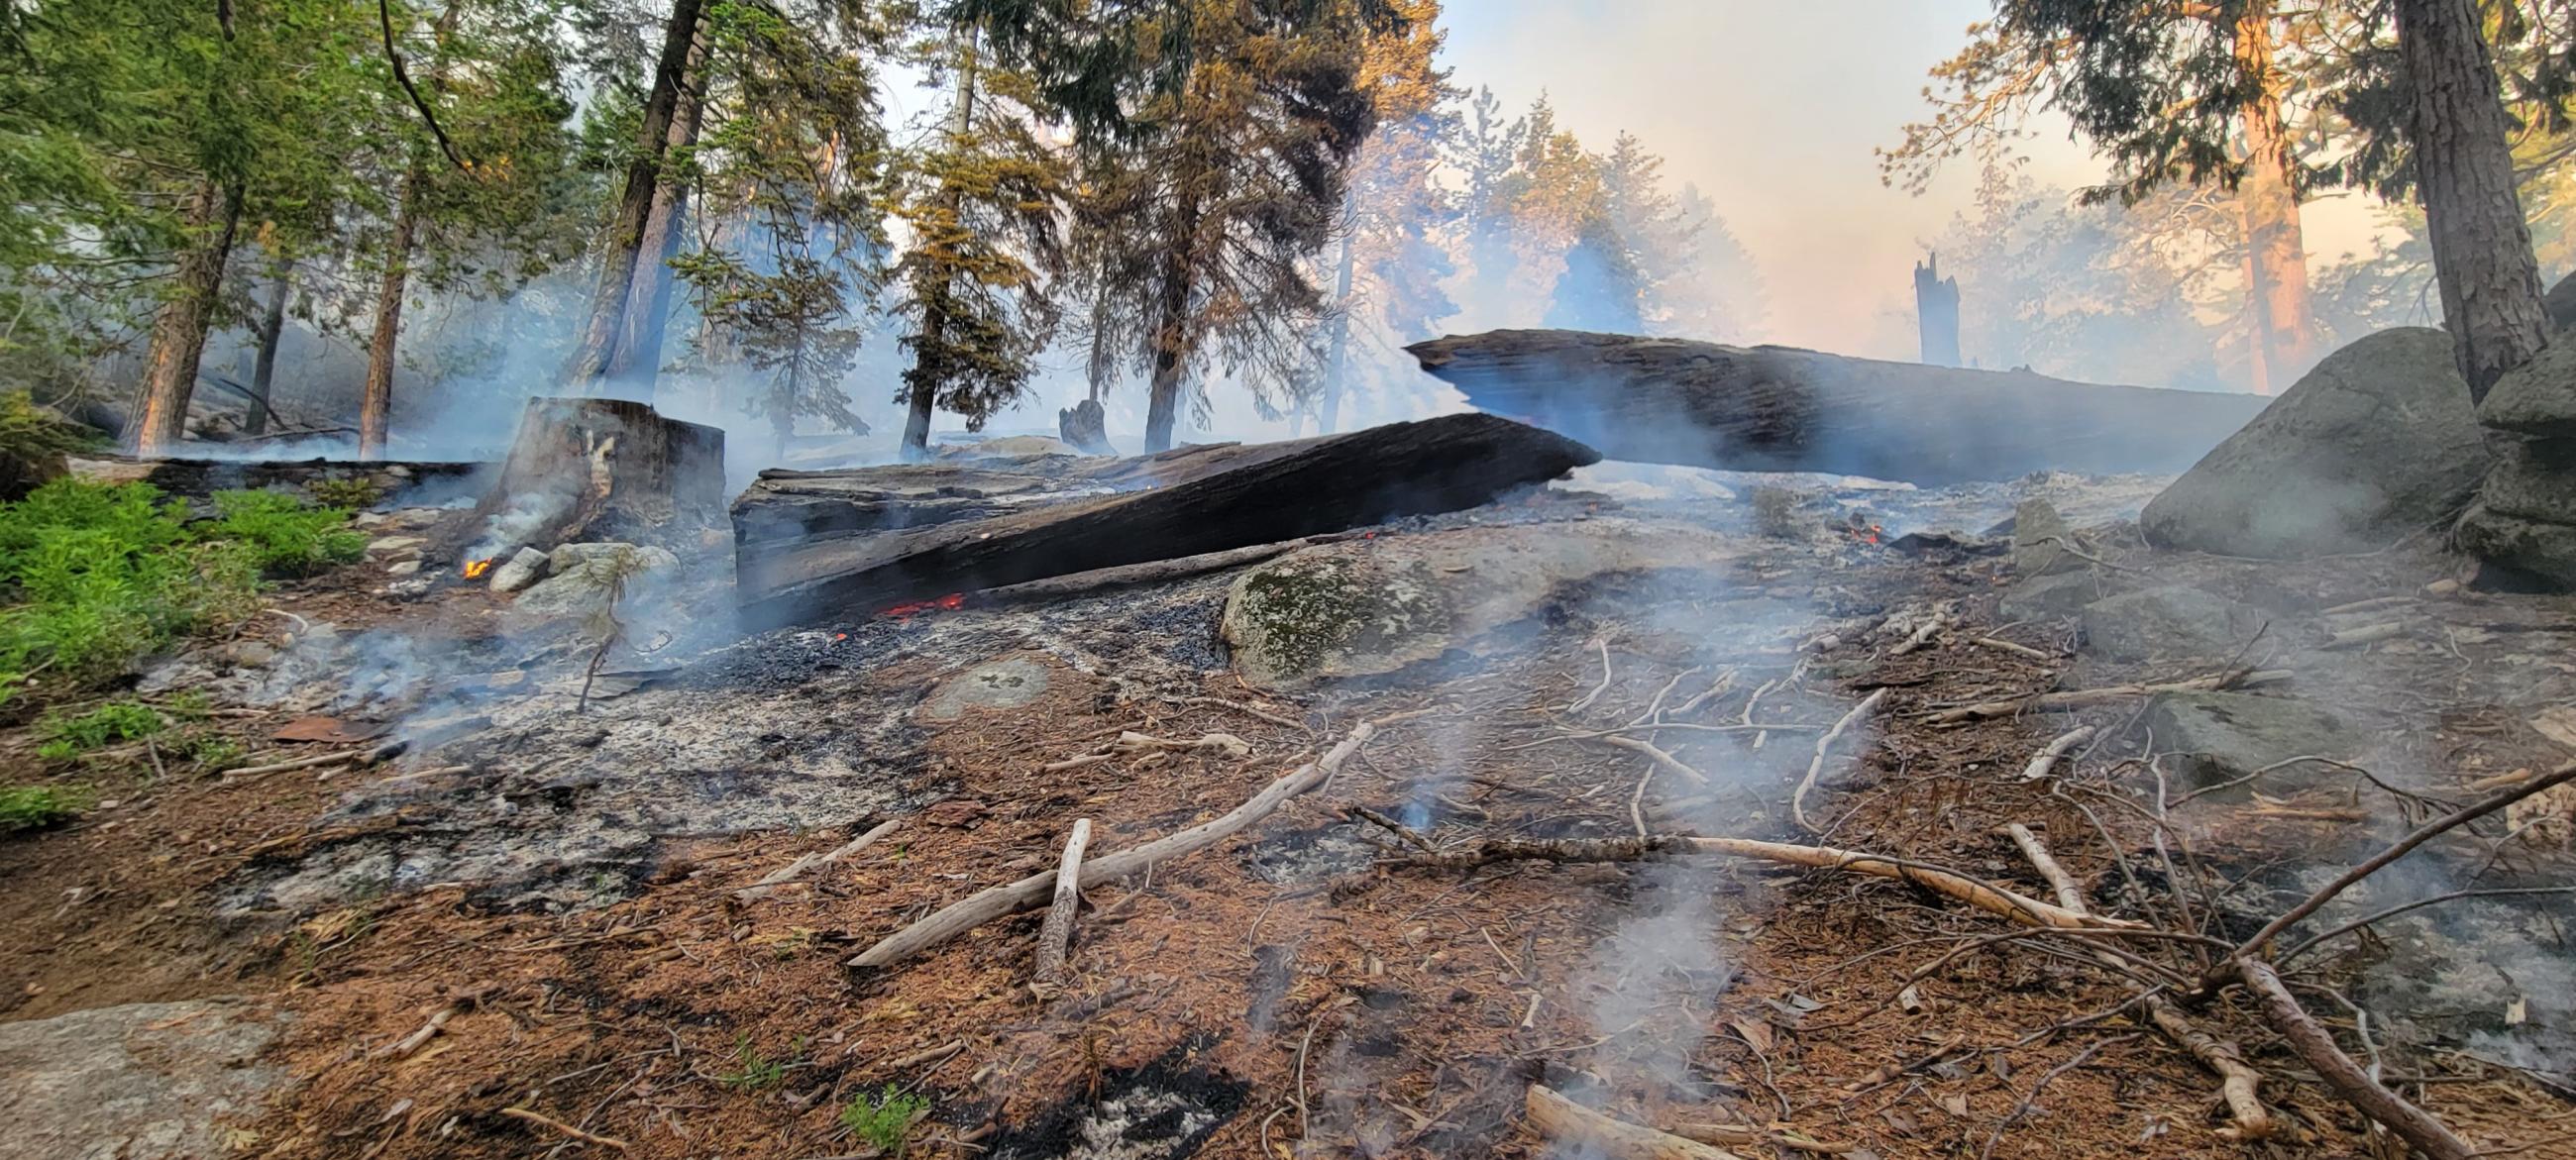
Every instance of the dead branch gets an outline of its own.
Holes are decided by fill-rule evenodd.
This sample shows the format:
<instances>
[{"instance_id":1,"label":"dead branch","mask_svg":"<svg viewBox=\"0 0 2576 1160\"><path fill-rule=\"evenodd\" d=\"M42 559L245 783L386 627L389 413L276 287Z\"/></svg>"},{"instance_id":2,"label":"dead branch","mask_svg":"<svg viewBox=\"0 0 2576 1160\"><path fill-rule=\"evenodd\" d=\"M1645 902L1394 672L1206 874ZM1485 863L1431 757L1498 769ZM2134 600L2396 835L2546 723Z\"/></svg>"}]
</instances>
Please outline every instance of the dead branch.
<instances>
[{"instance_id":1,"label":"dead branch","mask_svg":"<svg viewBox=\"0 0 2576 1160\"><path fill-rule=\"evenodd\" d=\"M2249 960L2282 932L2317 912L2351 886L2445 832L2558 785L2576 781L2576 762L2567 763L2536 779L2502 791L2421 826L2379 854L2355 866L2250 937L2229 956L2230 960Z\"/></svg>"},{"instance_id":2,"label":"dead branch","mask_svg":"<svg viewBox=\"0 0 2576 1160\"><path fill-rule=\"evenodd\" d=\"M1526 1093L1525 1108L1530 1127L1544 1138L1580 1146L1605 1160L1742 1160L1736 1154L1717 1147L1617 1119L1582 1107L1544 1085L1532 1084Z\"/></svg>"},{"instance_id":3,"label":"dead branch","mask_svg":"<svg viewBox=\"0 0 2576 1160\"><path fill-rule=\"evenodd\" d=\"M2053 661L2057 658L2051 654L2035 648L1989 636L1969 637L1970 644L2006 652L2041 661Z\"/></svg>"},{"instance_id":4,"label":"dead branch","mask_svg":"<svg viewBox=\"0 0 2576 1160\"><path fill-rule=\"evenodd\" d=\"M1934 725L1955 725L1970 721L2015 716L2025 712L2069 710L2171 692L2197 692L2254 687L2288 681L2295 675L2286 670L2217 672L2180 681L2156 684L2131 684L2092 689L2052 692L1951 708L1934 713L1927 719Z\"/></svg>"},{"instance_id":5,"label":"dead branch","mask_svg":"<svg viewBox=\"0 0 2576 1160\"><path fill-rule=\"evenodd\" d=\"M2059 1076L2082 1065L2107 1047L2136 1038L2133 1033L2097 1041L2085 1047L2074 1056L2043 1074L2034 1082L2031 1089L1993 1129L1980 1153L1980 1158L1990 1157L2004 1132L2029 1113L2042 1091Z\"/></svg>"},{"instance_id":6,"label":"dead branch","mask_svg":"<svg viewBox=\"0 0 2576 1160\"><path fill-rule=\"evenodd\" d=\"M1598 648L1602 660L1603 673L1599 684L1582 698L1565 706L1563 712L1579 712L1587 708L1608 690L1614 676L1607 637L1597 637L1594 642Z\"/></svg>"},{"instance_id":7,"label":"dead branch","mask_svg":"<svg viewBox=\"0 0 2576 1160\"><path fill-rule=\"evenodd\" d=\"M262 775L271 773L291 771L358 760L369 756L369 750L348 750L300 758L266 765L238 768L225 771L223 775L226 779Z\"/></svg>"},{"instance_id":8,"label":"dead branch","mask_svg":"<svg viewBox=\"0 0 2576 1160\"><path fill-rule=\"evenodd\" d=\"M626 1141L589 1132L559 1120L525 1108L513 1106L500 1109L499 1115L540 1125L577 1140L622 1151L630 1147Z\"/></svg>"},{"instance_id":9,"label":"dead branch","mask_svg":"<svg viewBox=\"0 0 2576 1160\"><path fill-rule=\"evenodd\" d=\"M1043 771L1056 772L1101 763L1121 756L1160 752L1199 752L1238 758L1250 756L1252 749L1251 745L1239 737L1226 733L1208 733L1194 739L1178 740L1161 738L1133 731L1124 731L1106 749L1041 766Z\"/></svg>"},{"instance_id":10,"label":"dead branch","mask_svg":"<svg viewBox=\"0 0 2576 1160\"><path fill-rule=\"evenodd\" d=\"M2151 990L2141 996L2142 1006L2154 1026L2222 1081L2221 1095L2230 1109L2236 1125L2220 1134L2239 1140L2271 1139L2284 1125L2260 1099L2261 1075L2246 1064L2235 1044L2219 1039L2196 1026L2172 1003ZM2088 913L2080 886L2029 828L2016 822L2007 827L2008 834L2043 877L2049 881L2061 905L2079 914ZM2097 947L2096 954L2107 966L2125 973L2124 963Z\"/></svg>"},{"instance_id":11,"label":"dead branch","mask_svg":"<svg viewBox=\"0 0 2576 1160\"><path fill-rule=\"evenodd\" d=\"M1755 1147L1766 1145L1789 1150L1829 1155L1848 1154L1859 1150L1859 1145L1824 1142L1793 1131L1757 1128L1747 1125L1684 1122L1673 1125L1671 1134L1709 1145Z\"/></svg>"},{"instance_id":12,"label":"dead branch","mask_svg":"<svg viewBox=\"0 0 2576 1160\"><path fill-rule=\"evenodd\" d=\"M1040 602L1185 579L1265 561L1309 545L1347 537L1334 535L1307 537L1247 547L1208 552L1166 560L1102 568L1008 585L975 593L972 600L981 605Z\"/></svg>"},{"instance_id":13,"label":"dead branch","mask_svg":"<svg viewBox=\"0 0 2576 1160\"><path fill-rule=\"evenodd\" d=\"M1232 710L1281 727L1306 731L1310 731L1302 722L1255 707L1226 699L1206 696L1179 698L1179 703L1186 705L1218 707Z\"/></svg>"},{"instance_id":14,"label":"dead branch","mask_svg":"<svg viewBox=\"0 0 2576 1160\"><path fill-rule=\"evenodd\" d=\"M2388 907L2306 939L2288 948L2275 957L2276 964L2284 964L2320 944L2399 914L2444 902L2467 898L2506 896L2523 896L2576 893L2576 885L2538 887L2467 889L2449 892Z\"/></svg>"},{"instance_id":15,"label":"dead branch","mask_svg":"<svg viewBox=\"0 0 2576 1160\"><path fill-rule=\"evenodd\" d=\"M442 1007L428 1018L423 1025L399 1041L377 1051L379 1057L389 1056L397 1058L408 1057L438 1034L441 1030L457 1013L457 1007L450 1005Z\"/></svg>"},{"instance_id":16,"label":"dead branch","mask_svg":"<svg viewBox=\"0 0 2576 1160\"><path fill-rule=\"evenodd\" d=\"M1595 739L1603 743L1640 753L1662 768L1681 776L1696 785L1705 787L1710 784L1706 776L1676 758L1669 753L1644 740L1622 736L1602 736Z\"/></svg>"},{"instance_id":17,"label":"dead branch","mask_svg":"<svg viewBox=\"0 0 2576 1160\"><path fill-rule=\"evenodd\" d=\"M1120 879L1155 864L1209 847L1269 815L1290 800L1324 783L1374 735L1377 726L1396 717L1361 722L1319 760L1296 767L1228 814L1123 852L1088 861L1080 868L1078 887ZM1051 894L1058 873L1052 869L976 893L892 934L848 961L851 967L882 970L991 921L1036 907Z\"/></svg>"},{"instance_id":18,"label":"dead branch","mask_svg":"<svg viewBox=\"0 0 2576 1160\"><path fill-rule=\"evenodd\" d=\"M735 897L742 902L757 901L814 868L830 865L862 851L898 827L903 819L893 818L879 824L841 846L827 852L808 853L787 865L764 876L752 885L735 891Z\"/></svg>"},{"instance_id":19,"label":"dead branch","mask_svg":"<svg viewBox=\"0 0 2576 1160\"><path fill-rule=\"evenodd\" d=\"M1363 806L1355 805L1349 808L1352 815L1387 830L1406 843L1424 851L1436 853L1438 849L1428 839L1407 825L1379 811Z\"/></svg>"},{"instance_id":20,"label":"dead branch","mask_svg":"<svg viewBox=\"0 0 2576 1160\"><path fill-rule=\"evenodd\" d=\"M2261 1000L2267 1022L2333 1090L2375 1121L2387 1127L2427 1160L2467 1160L2477 1153L2433 1115L2383 1087L2336 1045L2330 1033L2303 1008L2268 964L2250 959L2229 959L2235 977Z\"/></svg>"},{"instance_id":21,"label":"dead branch","mask_svg":"<svg viewBox=\"0 0 2576 1160\"><path fill-rule=\"evenodd\" d=\"M2333 633L2321 647L2327 649L2336 649L2361 646L2402 636L2406 626L2400 622L2387 622L2341 630Z\"/></svg>"},{"instance_id":22,"label":"dead branch","mask_svg":"<svg viewBox=\"0 0 2576 1160\"><path fill-rule=\"evenodd\" d=\"M1847 712L1817 741L1812 759L1805 774L1792 795L1792 816L1799 826L1811 833L1823 833L1823 829L1809 819L1804 808L1805 799L1816 786L1832 747L1854 724L1871 716L1885 700L1888 689L1882 686Z\"/></svg>"},{"instance_id":23,"label":"dead branch","mask_svg":"<svg viewBox=\"0 0 2576 1160\"><path fill-rule=\"evenodd\" d=\"M2069 751L2093 738L2096 733L2095 727L2087 725L2064 733L2055 738L2027 763L2020 780L2027 782L2039 780L2050 775L2058 761Z\"/></svg>"},{"instance_id":24,"label":"dead branch","mask_svg":"<svg viewBox=\"0 0 2576 1160\"><path fill-rule=\"evenodd\" d=\"M1041 928L1036 953L1034 979L1041 986L1054 986L1060 979L1064 970L1073 924L1080 901L1078 886L1081 866L1092 828L1090 818L1079 818L1071 827L1056 874L1052 904Z\"/></svg>"}]
</instances>

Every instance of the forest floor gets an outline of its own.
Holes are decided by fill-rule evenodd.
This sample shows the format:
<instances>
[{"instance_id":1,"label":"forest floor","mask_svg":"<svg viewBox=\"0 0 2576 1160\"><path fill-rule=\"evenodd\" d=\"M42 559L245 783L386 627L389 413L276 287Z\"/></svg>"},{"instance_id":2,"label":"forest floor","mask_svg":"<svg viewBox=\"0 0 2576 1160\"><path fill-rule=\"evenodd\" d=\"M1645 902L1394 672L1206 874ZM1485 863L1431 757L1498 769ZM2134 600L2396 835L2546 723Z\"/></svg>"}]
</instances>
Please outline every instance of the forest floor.
<instances>
[{"instance_id":1,"label":"forest floor","mask_svg":"<svg viewBox=\"0 0 2576 1160\"><path fill-rule=\"evenodd\" d=\"M83 768L105 800L77 823L0 841L0 1084L33 1065L5 1047L9 1028L133 1003L177 1004L134 1037L254 1018L275 1030L226 1065L262 1069L262 1091L221 1104L216 1140L235 1155L289 1157L818 1157L880 1154L998 1157L1542 1156L1521 1109L1534 1082L1638 1124L1742 1124L1741 1156L2389 1155L2394 1147L2313 1078L2241 998L2192 1015L2251 1061L2287 1127L2270 1141L2231 1141L2215 1078L2135 1015L2140 982L2191 969L2197 942L2144 946L2124 970L1896 881L1700 857L1422 866L1492 839L1612 840L1645 831L1822 843L1947 867L2049 898L2003 826L2030 826L2103 912L2233 940L2442 805L2572 755L2546 710L2576 701L2576 600L2458 590L2459 561L2422 542L2374 555L2289 565L2151 552L2115 516L2152 492L2138 482L2052 478L1950 495L1810 492L1792 528L1722 527L1744 550L1689 577L1608 575L1556 595L1502 650L1296 694L1245 687L1214 637L1227 576L1033 607L918 612L724 642L582 706L559 680L584 659L511 624L505 600L463 584L404 590L371 564L280 591L274 603L338 642L296 679L193 679L258 764L349 747L375 721L421 737L400 758L194 779L156 775L153 752L111 754ZM2576 997L2564 895L2432 907L2318 949L2301 995L2391 1082L2489 1154L2576 1158ZM2264 611L2263 628L2229 653L2121 661L2082 649L2069 622L1999 619L2014 574L2004 557L1895 530L1988 525L2038 493L2102 530L2103 583L2185 583ZM2076 710L1941 719L1943 710L2002 698L2262 668L2369 740L2301 785L2186 797L2130 695ZM1073 819L1092 818L1096 857L1217 817L1374 719L1378 732L1322 786L1215 846L1087 891L1061 986L1032 985L1036 913L993 922L882 970L846 965L877 940L974 891L1051 867ZM2565 884L2576 867L2564 822L2537 814L2429 847L2316 926L2443 890ZM1496 508L1383 529L1388 539L1604 516L1700 522L1708 504L1559 488ZM867 847L746 899L762 877L892 820ZM1884 699L1833 746L1797 823L1793 799L1829 729L1877 690ZM1118 753L1122 733L1181 740L1226 733L1249 747ZM2096 729L2045 778L2024 779L2034 753L2079 725ZM2331 642L2356 602L2380 599L2363 620L2398 627L2356 647ZM23 727L0 736L10 783L42 776ZM312 744L273 739L321 709L350 729ZM1640 725L1672 763L1586 735ZM0 1136L0 1158L56 1154L42 1130Z\"/></svg>"}]
</instances>

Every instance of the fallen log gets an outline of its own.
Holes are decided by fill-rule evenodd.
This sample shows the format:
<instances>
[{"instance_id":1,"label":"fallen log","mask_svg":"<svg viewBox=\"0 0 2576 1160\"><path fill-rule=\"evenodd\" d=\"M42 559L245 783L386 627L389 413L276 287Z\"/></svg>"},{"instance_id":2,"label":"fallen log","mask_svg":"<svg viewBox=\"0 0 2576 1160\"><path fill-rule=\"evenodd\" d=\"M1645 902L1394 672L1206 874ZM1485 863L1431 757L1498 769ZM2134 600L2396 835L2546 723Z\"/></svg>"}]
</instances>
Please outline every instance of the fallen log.
<instances>
[{"instance_id":1,"label":"fallen log","mask_svg":"<svg viewBox=\"0 0 2576 1160\"><path fill-rule=\"evenodd\" d=\"M1736 1153L1708 1144L1617 1119L1579 1106L1547 1086L1533 1084L1526 1092L1525 1111L1531 1128L1544 1138L1570 1146L1569 1153L1601 1157L1605 1160L1743 1160Z\"/></svg>"},{"instance_id":2,"label":"fallen log","mask_svg":"<svg viewBox=\"0 0 2576 1160\"><path fill-rule=\"evenodd\" d=\"M1059 982L1064 971L1073 924L1080 901L1078 886L1080 868L1091 833L1091 819L1083 818L1075 821L1069 833L1058 868L1051 907L1042 925L1035 958L1034 981L1041 986L1053 986Z\"/></svg>"},{"instance_id":3,"label":"fallen log","mask_svg":"<svg viewBox=\"0 0 2576 1160\"><path fill-rule=\"evenodd\" d=\"M1685 340L1550 330L1504 330L1421 342L1408 347L1424 370L1460 389L1473 406L1583 440L1610 458L1734 470L1825 472L1941 486L1965 481L2008 480L2045 468L2095 473L2180 472L2260 412L2267 400L2255 396L2080 383L2020 371L2004 373L1862 359L1778 346L1745 348Z\"/></svg>"},{"instance_id":4,"label":"fallen log","mask_svg":"<svg viewBox=\"0 0 2576 1160\"><path fill-rule=\"evenodd\" d=\"M1543 481L1600 458L1591 449L1560 436L1490 416L1467 414L1389 425L1311 440L1241 448L1217 461L1198 460L1190 478L984 518L965 518L908 530L804 540L747 553L737 530L737 592L744 625L757 631L839 614L869 612L902 602L1013 585L1051 577L1242 548L1376 523L1395 517L1474 507L1515 486ZM737 529L747 516L737 505Z\"/></svg>"}]
</instances>

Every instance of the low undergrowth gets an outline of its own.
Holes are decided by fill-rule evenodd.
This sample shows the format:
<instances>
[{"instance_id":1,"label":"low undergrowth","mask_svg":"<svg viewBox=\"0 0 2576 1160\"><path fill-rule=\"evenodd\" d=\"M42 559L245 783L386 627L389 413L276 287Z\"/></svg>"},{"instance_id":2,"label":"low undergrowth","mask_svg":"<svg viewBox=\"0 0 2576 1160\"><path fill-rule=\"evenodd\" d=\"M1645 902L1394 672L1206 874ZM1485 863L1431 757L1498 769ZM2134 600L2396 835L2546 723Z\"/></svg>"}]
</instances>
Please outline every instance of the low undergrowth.
<instances>
[{"instance_id":1,"label":"low undergrowth","mask_svg":"<svg viewBox=\"0 0 2576 1160\"><path fill-rule=\"evenodd\" d=\"M145 483L106 485L63 477L36 489L20 502L0 504L0 705L40 675L57 688L82 689L127 671L141 658L191 634L227 628L257 610L259 594L269 578L309 575L361 556L365 537L347 528L347 509L311 506L281 492L237 491L214 496L216 519L191 521L185 507Z\"/></svg>"}]
</instances>

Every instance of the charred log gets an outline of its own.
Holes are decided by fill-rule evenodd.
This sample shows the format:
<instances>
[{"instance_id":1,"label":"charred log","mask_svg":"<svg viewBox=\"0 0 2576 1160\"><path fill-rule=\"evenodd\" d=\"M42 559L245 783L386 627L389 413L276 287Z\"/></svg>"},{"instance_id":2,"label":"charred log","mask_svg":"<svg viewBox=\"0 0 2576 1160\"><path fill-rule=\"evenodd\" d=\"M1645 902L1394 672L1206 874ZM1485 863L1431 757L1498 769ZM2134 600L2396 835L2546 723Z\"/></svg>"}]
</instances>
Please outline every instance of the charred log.
<instances>
[{"instance_id":1,"label":"charred log","mask_svg":"<svg viewBox=\"0 0 2576 1160\"><path fill-rule=\"evenodd\" d=\"M1032 485L1020 494L967 499L923 493L936 524L921 526L897 504L839 517L804 496L795 515L775 517L750 495L737 508L737 590L746 627L767 628L839 614L864 613L909 600L1271 543L1418 514L1471 508L1514 486L1543 481L1600 458L1589 448L1554 434L1472 413L1287 443L1194 448L1107 464L1071 481ZM937 469L921 466L835 474L843 492L864 493L857 477ZM912 521L868 533L865 521ZM974 504L1023 510L977 515ZM798 525L820 534L781 540ZM816 475L796 480L812 488Z\"/></svg>"},{"instance_id":2,"label":"charred log","mask_svg":"<svg viewBox=\"0 0 2576 1160\"><path fill-rule=\"evenodd\" d=\"M2079 383L2024 372L1998 373L1852 358L1787 347L1735 347L1693 341L1548 330L1506 330L1423 342L1409 347L1425 370L1459 388L1476 407L1584 440L1610 458L1746 471L1795 471L1858 475L1935 486L1978 480L2008 480L2043 468L2099 473L2180 471L2260 412L2266 400L2254 396Z\"/></svg>"}]
</instances>

